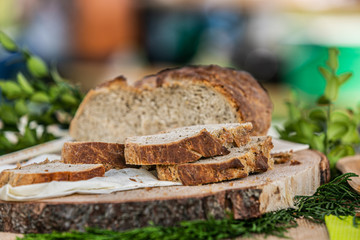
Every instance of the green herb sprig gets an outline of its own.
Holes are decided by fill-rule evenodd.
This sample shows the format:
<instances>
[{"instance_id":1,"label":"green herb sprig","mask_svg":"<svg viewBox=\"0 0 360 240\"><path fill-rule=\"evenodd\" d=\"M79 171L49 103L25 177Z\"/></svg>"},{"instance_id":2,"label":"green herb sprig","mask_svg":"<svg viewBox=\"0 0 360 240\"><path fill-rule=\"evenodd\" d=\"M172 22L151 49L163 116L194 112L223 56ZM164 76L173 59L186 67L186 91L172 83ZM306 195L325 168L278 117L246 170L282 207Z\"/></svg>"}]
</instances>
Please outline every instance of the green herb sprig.
<instances>
[{"instance_id":1,"label":"green herb sprig","mask_svg":"<svg viewBox=\"0 0 360 240\"><path fill-rule=\"evenodd\" d=\"M349 173L338 176L330 182L319 187L313 196L296 196L295 199L297 201L296 206L298 207L294 212L295 216L299 216L304 217L315 222L319 222L320 223L324 221L326 215L334 215L339 217L346 216L351 216L355 217L356 210L360 210L360 195L356 192L349 186L347 182L351 180L352 177L357 177L357 175L353 173Z\"/></svg>"},{"instance_id":2,"label":"green herb sprig","mask_svg":"<svg viewBox=\"0 0 360 240\"><path fill-rule=\"evenodd\" d=\"M166 239L170 240L174 239L226 239L240 236L247 237L257 234L274 235L280 237L286 237L287 228L297 227L296 219L302 217L318 223L323 223L326 215L332 214L339 217L346 216L355 216L355 210L360 207L360 196L351 188L347 182L358 175L351 173L347 173L336 178L330 182L319 187L313 196L296 196L295 209L286 209L274 212L266 213L262 217L246 220L235 220L231 217L219 220L212 219L205 221L185 221L174 227L165 227L152 225L147 227L121 232L107 230L93 229L89 228L84 232L80 232L76 231L63 233L55 232L47 234L28 234L23 237L17 239L32 240L74 240L79 239L112 240L118 239L127 240L136 240Z\"/></svg>"},{"instance_id":3,"label":"green herb sprig","mask_svg":"<svg viewBox=\"0 0 360 240\"><path fill-rule=\"evenodd\" d=\"M295 98L295 100L287 102L289 120L287 120L282 128L276 127L281 139L308 144L311 148L323 152L329 159L331 168L334 169L336 162L343 157L355 154L355 148L360 142L360 138L358 128L360 121L360 115L352 110L346 109L335 109L334 104L338 97L340 87L350 79L352 73L348 72L337 74L339 65L338 58L339 50L332 48L329 51L329 58L326 62L326 66L318 68L326 82L324 93L317 101L315 106L305 106Z\"/></svg>"},{"instance_id":4,"label":"green herb sprig","mask_svg":"<svg viewBox=\"0 0 360 240\"><path fill-rule=\"evenodd\" d=\"M83 97L83 95L78 88L69 83L59 75L55 67L49 68L45 62L39 57L33 54L28 50L20 47L4 33L0 31L0 45L7 51L11 53L16 53L21 56L20 60L24 62L26 66L26 70L22 72L18 72L15 79L5 80L0 80L0 155L12 152L57 138L47 130L49 125L57 125L66 129L75 113ZM15 137L12 141L8 138L9 134Z\"/></svg>"}]
</instances>

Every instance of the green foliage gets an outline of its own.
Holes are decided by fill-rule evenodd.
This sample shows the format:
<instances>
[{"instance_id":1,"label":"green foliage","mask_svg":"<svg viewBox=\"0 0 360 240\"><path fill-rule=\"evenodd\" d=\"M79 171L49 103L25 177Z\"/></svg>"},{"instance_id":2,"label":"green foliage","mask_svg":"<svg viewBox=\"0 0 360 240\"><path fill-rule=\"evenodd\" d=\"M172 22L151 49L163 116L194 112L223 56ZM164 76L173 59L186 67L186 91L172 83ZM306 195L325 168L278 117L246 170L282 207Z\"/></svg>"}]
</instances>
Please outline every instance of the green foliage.
<instances>
[{"instance_id":1,"label":"green foliage","mask_svg":"<svg viewBox=\"0 0 360 240\"><path fill-rule=\"evenodd\" d=\"M17 47L14 41L11 39L5 34L1 31L0 32L0 46L1 44L4 48L6 50L10 52L15 52L17 49Z\"/></svg>"},{"instance_id":2,"label":"green foliage","mask_svg":"<svg viewBox=\"0 0 360 240\"><path fill-rule=\"evenodd\" d=\"M27 50L19 47L6 35L0 31L0 44L7 51L20 53L24 62L27 67L26 71L17 73L16 79L0 80L0 155L12 152L51 140L56 138L46 130L48 125L58 125L64 128L67 128L79 105L84 95L77 88L70 84L59 75L55 68L49 69L44 61ZM16 141L11 141L5 137L10 133L16 137ZM37 131L36 128L41 128L45 130ZM25 123L20 123L25 119Z\"/></svg>"},{"instance_id":3,"label":"green foliage","mask_svg":"<svg viewBox=\"0 0 360 240\"><path fill-rule=\"evenodd\" d=\"M167 240L178 239L227 239L240 236L245 237L250 237L254 234L274 235L280 237L286 237L287 228L297 227L296 218L303 217L315 222L323 222L326 215L332 214L339 217L346 216L355 216L355 211L360 205L360 196L346 182L357 175L349 173L338 177L332 181L319 187L313 196L296 196L296 209L288 209L267 213L259 218L244 220L234 220L231 216L220 220L211 219L204 221L184 221L173 227L165 227L153 225L146 227L122 232L118 232L107 230L94 229L90 228L83 232L55 232L48 234L28 234L23 237L17 239L32 240L72 240L83 239L106 240L112 240L119 239L126 240L169 239Z\"/></svg>"},{"instance_id":4,"label":"green foliage","mask_svg":"<svg viewBox=\"0 0 360 240\"><path fill-rule=\"evenodd\" d=\"M341 86L351 78L352 74L348 72L340 74L337 74L339 64L338 59L339 51L336 49L329 49L329 57L325 67L319 67L319 70L326 82L326 86L323 95L318 98L316 106L304 106L296 99L296 95L292 101L286 103L288 108L288 119L282 128L277 128L280 138L291 141L309 144L312 149L318 150L326 154L330 162L331 168L334 169L336 162L341 158L346 156L356 154L354 149L360 142L360 138L358 130L360 119L360 114L347 109L335 109L334 103L338 97L338 93Z\"/></svg>"},{"instance_id":5,"label":"green foliage","mask_svg":"<svg viewBox=\"0 0 360 240\"><path fill-rule=\"evenodd\" d=\"M356 192L348 185L347 181L353 177L357 177L357 175L353 173L348 173L337 177L330 182L319 187L313 196L296 196L295 199L297 201L296 205L298 208L294 210L295 216L300 216L319 223L324 222L325 216L328 215L334 215L339 217L346 216L351 216L355 217L356 210L359 210L360 204L360 195Z\"/></svg>"}]
</instances>

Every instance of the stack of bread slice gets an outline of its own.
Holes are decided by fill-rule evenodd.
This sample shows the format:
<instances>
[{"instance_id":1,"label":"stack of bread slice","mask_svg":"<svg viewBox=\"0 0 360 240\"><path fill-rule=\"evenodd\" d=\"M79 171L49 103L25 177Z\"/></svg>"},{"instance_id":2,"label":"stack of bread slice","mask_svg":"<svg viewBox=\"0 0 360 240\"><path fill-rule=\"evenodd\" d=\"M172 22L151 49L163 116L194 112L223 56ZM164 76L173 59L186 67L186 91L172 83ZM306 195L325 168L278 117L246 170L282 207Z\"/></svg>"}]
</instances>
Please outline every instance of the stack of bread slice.
<instances>
[{"instance_id":1,"label":"stack of bread slice","mask_svg":"<svg viewBox=\"0 0 360 240\"><path fill-rule=\"evenodd\" d=\"M127 164L140 165L156 165L157 176L161 180L176 181L180 181L185 185L197 185L217 182L239 178L243 178L252 173L264 172L273 167L273 162L270 156L270 152L273 147L271 137L267 136L257 137L250 137L252 127L251 123L232 123L228 124L199 125L180 128L154 135L130 137L125 140L125 160Z\"/></svg>"},{"instance_id":2,"label":"stack of bread slice","mask_svg":"<svg viewBox=\"0 0 360 240\"><path fill-rule=\"evenodd\" d=\"M71 164L103 164L106 169L145 166L155 166L159 180L180 181L185 185L199 185L246 177L251 173L260 173L272 168L274 163L269 153L273 146L270 136L250 136L253 126L251 122L247 123L232 123L188 126L166 131L152 135L129 137L125 139L125 144L93 142L67 142L62 149L62 161Z\"/></svg>"}]
</instances>

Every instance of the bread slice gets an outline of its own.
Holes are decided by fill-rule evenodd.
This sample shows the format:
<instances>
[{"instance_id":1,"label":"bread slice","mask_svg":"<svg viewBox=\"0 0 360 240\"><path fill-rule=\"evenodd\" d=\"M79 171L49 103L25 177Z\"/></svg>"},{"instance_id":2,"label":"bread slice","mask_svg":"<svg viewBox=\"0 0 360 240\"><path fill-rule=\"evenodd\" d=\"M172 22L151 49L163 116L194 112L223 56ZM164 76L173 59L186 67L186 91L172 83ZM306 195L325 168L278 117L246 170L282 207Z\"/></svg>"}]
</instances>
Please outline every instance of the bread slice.
<instances>
[{"instance_id":1,"label":"bread slice","mask_svg":"<svg viewBox=\"0 0 360 240\"><path fill-rule=\"evenodd\" d=\"M177 69L171 69L163 71L155 75L149 76L133 84L129 85L124 77L119 77L114 80L104 83L88 93L81 104L70 126L70 135L78 141L94 141L123 143L126 137L149 135L165 130L185 126L234 122L252 122L254 127L253 136L266 135L271 123L272 103L267 93L257 81L249 73L211 65L209 66L190 66Z\"/></svg>"},{"instance_id":2,"label":"bread slice","mask_svg":"<svg viewBox=\"0 0 360 240\"><path fill-rule=\"evenodd\" d=\"M220 156L206 159L202 159L193 163L187 163L175 165L156 165L158 177L161 180L174 181L180 181L185 185L198 185L217 182L239 178L247 177L249 173L264 172L273 167L273 162L270 156L270 152L273 147L271 137L267 136L265 137L252 137L251 142L244 146L236 148L231 148L229 154L225 156Z\"/></svg>"},{"instance_id":3,"label":"bread slice","mask_svg":"<svg viewBox=\"0 0 360 240\"><path fill-rule=\"evenodd\" d=\"M51 162L45 161L41 163L28 165L23 167L19 167L15 169L11 169L2 171L0 175L0 187L6 184L9 184L14 187L24 185L40 183L55 181L76 181L89 179L95 177L100 177L104 176L105 170L104 166L101 164L66 164L59 161Z\"/></svg>"},{"instance_id":4,"label":"bread slice","mask_svg":"<svg viewBox=\"0 0 360 240\"><path fill-rule=\"evenodd\" d=\"M106 171L113 169L121 169L127 167L125 163L124 152L124 144L111 143L97 142L66 142L63 146L61 154L61 158L64 163L75 164L103 164Z\"/></svg>"},{"instance_id":5,"label":"bread slice","mask_svg":"<svg viewBox=\"0 0 360 240\"><path fill-rule=\"evenodd\" d=\"M209 157L229 154L227 147L238 146L245 144L250 140L250 132L252 128L252 123L230 123L226 124L200 125L180 128L160 134L144 136L130 137L125 140L125 159L127 164L142 165L175 164L193 162L203 157Z\"/></svg>"}]
</instances>

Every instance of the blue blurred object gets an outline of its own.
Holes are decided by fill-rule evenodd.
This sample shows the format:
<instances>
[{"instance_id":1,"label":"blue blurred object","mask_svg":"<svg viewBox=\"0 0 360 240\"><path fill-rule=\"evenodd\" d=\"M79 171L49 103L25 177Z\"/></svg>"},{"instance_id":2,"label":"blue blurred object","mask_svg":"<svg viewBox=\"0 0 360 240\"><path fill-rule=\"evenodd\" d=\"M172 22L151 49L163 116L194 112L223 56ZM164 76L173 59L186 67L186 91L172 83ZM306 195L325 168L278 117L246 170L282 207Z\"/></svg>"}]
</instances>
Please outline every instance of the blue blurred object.
<instances>
[{"instance_id":1,"label":"blue blurred object","mask_svg":"<svg viewBox=\"0 0 360 240\"><path fill-rule=\"evenodd\" d=\"M0 80L5 80L14 79L19 71L24 72L26 71L26 66L23 57L21 53L10 53L0 52Z\"/></svg>"},{"instance_id":2,"label":"blue blurred object","mask_svg":"<svg viewBox=\"0 0 360 240\"><path fill-rule=\"evenodd\" d=\"M148 60L152 63L162 63L166 62L170 63L183 64L189 62L196 53L202 31L204 27L203 17L198 12L189 10L183 10L177 11L157 9L147 9L145 13L145 48Z\"/></svg>"}]
</instances>

